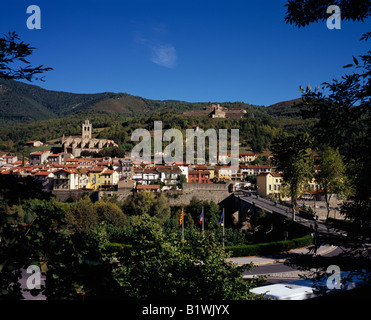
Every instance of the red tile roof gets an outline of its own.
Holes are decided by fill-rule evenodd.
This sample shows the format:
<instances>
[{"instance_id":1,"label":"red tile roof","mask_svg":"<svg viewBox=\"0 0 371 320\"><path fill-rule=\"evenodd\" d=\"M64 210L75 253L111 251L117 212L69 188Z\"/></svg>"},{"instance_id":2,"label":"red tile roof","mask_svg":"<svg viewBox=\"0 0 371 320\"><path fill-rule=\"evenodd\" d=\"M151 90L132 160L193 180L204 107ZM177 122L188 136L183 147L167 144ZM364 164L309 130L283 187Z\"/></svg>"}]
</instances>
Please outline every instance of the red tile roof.
<instances>
[{"instance_id":1,"label":"red tile roof","mask_svg":"<svg viewBox=\"0 0 371 320\"><path fill-rule=\"evenodd\" d=\"M138 184L137 189L142 190L140 189L144 190L148 190L155 189L155 190L160 189L160 185L139 185Z\"/></svg>"},{"instance_id":2,"label":"red tile roof","mask_svg":"<svg viewBox=\"0 0 371 320\"><path fill-rule=\"evenodd\" d=\"M52 172L44 171L38 171L40 172L36 172L35 175L36 177L36 175L39 176L47 176Z\"/></svg>"}]
</instances>

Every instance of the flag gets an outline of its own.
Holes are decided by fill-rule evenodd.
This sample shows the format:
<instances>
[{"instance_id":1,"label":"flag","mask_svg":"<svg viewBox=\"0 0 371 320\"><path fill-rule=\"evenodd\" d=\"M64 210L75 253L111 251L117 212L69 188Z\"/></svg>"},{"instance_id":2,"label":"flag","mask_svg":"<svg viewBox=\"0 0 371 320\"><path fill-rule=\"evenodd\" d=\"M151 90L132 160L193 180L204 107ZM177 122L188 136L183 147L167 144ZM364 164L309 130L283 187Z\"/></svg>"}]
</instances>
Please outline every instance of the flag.
<instances>
[{"instance_id":1,"label":"flag","mask_svg":"<svg viewBox=\"0 0 371 320\"><path fill-rule=\"evenodd\" d=\"M200 218L199 222L200 220L200 224L201 226L204 218L203 215L203 209L201 212Z\"/></svg>"},{"instance_id":2,"label":"flag","mask_svg":"<svg viewBox=\"0 0 371 320\"><path fill-rule=\"evenodd\" d=\"M179 225L182 225L183 219L183 209L182 209L180 218Z\"/></svg>"},{"instance_id":3,"label":"flag","mask_svg":"<svg viewBox=\"0 0 371 320\"><path fill-rule=\"evenodd\" d=\"M224 213L224 209L223 207L222 214L219 221L219 225L223 226L223 221Z\"/></svg>"}]
</instances>

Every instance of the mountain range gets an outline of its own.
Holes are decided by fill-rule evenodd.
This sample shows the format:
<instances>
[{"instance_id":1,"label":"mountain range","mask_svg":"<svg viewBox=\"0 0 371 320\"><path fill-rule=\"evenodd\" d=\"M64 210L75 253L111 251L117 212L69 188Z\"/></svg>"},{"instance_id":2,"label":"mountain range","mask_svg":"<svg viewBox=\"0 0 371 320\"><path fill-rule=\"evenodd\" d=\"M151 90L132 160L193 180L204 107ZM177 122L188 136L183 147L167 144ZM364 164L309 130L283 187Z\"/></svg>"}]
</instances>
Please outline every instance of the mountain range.
<instances>
[{"instance_id":1,"label":"mountain range","mask_svg":"<svg viewBox=\"0 0 371 320\"><path fill-rule=\"evenodd\" d=\"M53 91L44 89L38 86L17 81L0 79L0 125L7 126L19 123L28 123L39 120L46 120L60 117L83 111L102 111L112 113L116 113L127 116L138 116L164 110L174 109L175 112L180 113L189 110L200 110L210 103L192 103L174 100L152 100L124 93L119 93L107 92L92 94L81 94L58 91ZM293 117L298 116L298 110L295 108L291 108L294 102L300 101L297 99L278 103L264 109L273 116L279 116L281 115ZM241 102L228 102L226 106L242 108L257 107Z\"/></svg>"}]
</instances>

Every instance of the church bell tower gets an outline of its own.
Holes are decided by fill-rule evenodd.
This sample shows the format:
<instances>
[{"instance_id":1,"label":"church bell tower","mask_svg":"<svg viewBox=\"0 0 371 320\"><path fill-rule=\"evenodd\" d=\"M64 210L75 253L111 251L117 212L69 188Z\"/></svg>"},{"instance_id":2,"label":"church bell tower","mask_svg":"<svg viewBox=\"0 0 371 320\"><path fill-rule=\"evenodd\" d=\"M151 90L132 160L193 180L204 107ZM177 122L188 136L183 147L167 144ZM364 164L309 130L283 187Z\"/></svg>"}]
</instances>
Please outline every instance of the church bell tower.
<instances>
[{"instance_id":1,"label":"church bell tower","mask_svg":"<svg viewBox=\"0 0 371 320\"><path fill-rule=\"evenodd\" d=\"M88 122L90 121L89 120L85 120L85 123L82 124L82 138L84 139L86 138L91 139L92 128L92 124Z\"/></svg>"}]
</instances>

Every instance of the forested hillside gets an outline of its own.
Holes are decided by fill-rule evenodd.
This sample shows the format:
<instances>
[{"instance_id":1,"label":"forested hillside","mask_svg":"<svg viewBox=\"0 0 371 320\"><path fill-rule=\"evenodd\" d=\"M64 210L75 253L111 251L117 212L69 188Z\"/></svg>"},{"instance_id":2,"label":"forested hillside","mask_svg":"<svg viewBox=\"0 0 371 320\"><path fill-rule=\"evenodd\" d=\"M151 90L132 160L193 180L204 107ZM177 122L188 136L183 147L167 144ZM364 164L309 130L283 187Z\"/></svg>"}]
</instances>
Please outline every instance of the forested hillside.
<instances>
[{"instance_id":1,"label":"forested hillside","mask_svg":"<svg viewBox=\"0 0 371 320\"><path fill-rule=\"evenodd\" d=\"M190 116L184 111L201 110L211 106L211 102L192 103L174 100L157 101L134 96L124 93L77 94L45 90L39 87L15 81L0 80L0 151L9 152L26 152L26 141L35 140L52 143L58 143L63 135L81 135L81 123L88 119L93 123L94 137L111 139L118 143L123 150L129 151L133 145L130 138L133 131L138 128L153 129L153 121L162 120L164 130L171 128L178 128L184 132L193 126L197 126L205 130L210 128L221 129L240 129L240 150L251 150L258 152L269 149L273 139L282 135L309 131L315 123L315 119L304 121L300 114L299 108L293 104L299 99L282 102L268 107L251 105L243 102L221 102L222 107L243 109L247 111L241 119L210 118L206 114L199 116Z\"/></svg>"},{"instance_id":2,"label":"forested hillside","mask_svg":"<svg viewBox=\"0 0 371 320\"><path fill-rule=\"evenodd\" d=\"M265 110L271 118L273 122L278 123L286 132L296 134L294 133L309 132L318 120L315 119L307 119L304 121L301 115L300 108L298 104L302 102L302 98L298 98L296 99L279 102L270 106L265 108Z\"/></svg>"},{"instance_id":3,"label":"forested hillside","mask_svg":"<svg viewBox=\"0 0 371 320\"><path fill-rule=\"evenodd\" d=\"M29 123L39 120L46 120L77 113L85 111L92 112L104 112L118 114L131 117L138 117L152 114L156 112L169 110L179 114L189 110L199 110L212 103L209 102L192 103L174 100L152 100L124 93L114 93L110 92L91 94L79 94L66 92L46 90L40 87L12 80L8 80L0 79L0 126L8 126L20 123ZM222 102L225 107L235 107L247 109L255 106L239 102Z\"/></svg>"},{"instance_id":4,"label":"forested hillside","mask_svg":"<svg viewBox=\"0 0 371 320\"><path fill-rule=\"evenodd\" d=\"M0 79L0 125L12 125L18 123L29 123L36 120L45 120L69 114L79 110L82 110L104 99L111 97L114 93L82 94L76 94L65 92L51 91L43 89L37 86L11 80Z\"/></svg>"}]
</instances>

